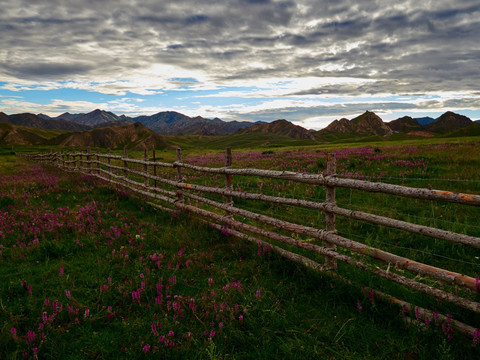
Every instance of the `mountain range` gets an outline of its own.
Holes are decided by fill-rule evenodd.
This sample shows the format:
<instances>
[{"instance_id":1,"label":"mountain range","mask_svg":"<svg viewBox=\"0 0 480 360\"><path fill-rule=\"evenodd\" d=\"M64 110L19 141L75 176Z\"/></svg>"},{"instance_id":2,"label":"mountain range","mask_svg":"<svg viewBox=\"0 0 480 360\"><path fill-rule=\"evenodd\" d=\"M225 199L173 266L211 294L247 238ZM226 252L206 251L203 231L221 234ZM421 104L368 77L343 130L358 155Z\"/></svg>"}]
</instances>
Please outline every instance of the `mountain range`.
<instances>
[{"instance_id":1,"label":"mountain range","mask_svg":"<svg viewBox=\"0 0 480 360\"><path fill-rule=\"evenodd\" d=\"M36 115L46 120L58 120L62 119L91 128L103 127L118 124L126 125L138 122L146 126L159 134L168 135L223 135L236 132L236 131L250 126L255 123L249 122L243 122L235 121L227 122L218 118L212 119L208 119L198 116L193 118L177 112L171 111L160 112L153 115L148 116L128 117L124 115L119 116L113 113L98 109L85 114L71 114L67 112L55 117L51 118L44 114Z\"/></svg>"},{"instance_id":2,"label":"mountain range","mask_svg":"<svg viewBox=\"0 0 480 360\"><path fill-rule=\"evenodd\" d=\"M66 130L71 131L84 131L90 129L90 127L77 123L69 121L62 119L47 119L34 114L26 113L19 114L7 115L2 112L0 115L0 122L7 122L16 125L32 127L44 129Z\"/></svg>"},{"instance_id":3,"label":"mountain range","mask_svg":"<svg viewBox=\"0 0 480 360\"><path fill-rule=\"evenodd\" d=\"M64 113L55 117L42 114L35 115L27 113L7 115L0 111L0 123L7 123L12 126L3 125L0 134L0 144L54 144L68 146L118 147L125 146L136 148L153 145L160 149L168 145L171 136L183 135L194 136L219 136L226 135L247 141L250 135L258 139L275 136L286 139L307 140L321 142L339 141L364 137L374 137L387 139L396 134L409 137L453 136L454 132L458 136L474 136L478 130L475 123L468 117L448 111L436 119L426 117L417 119L407 116L385 123L375 112L368 111L350 120L345 118L333 121L325 128L318 131L308 130L283 119L270 122L243 122L235 121L227 122L217 118L209 119L198 116L193 118L174 111L167 111L148 116L128 117L124 115L119 116L111 112L97 109L89 113L76 114ZM37 129L47 129L51 132L41 132Z\"/></svg>"}]
</instances>

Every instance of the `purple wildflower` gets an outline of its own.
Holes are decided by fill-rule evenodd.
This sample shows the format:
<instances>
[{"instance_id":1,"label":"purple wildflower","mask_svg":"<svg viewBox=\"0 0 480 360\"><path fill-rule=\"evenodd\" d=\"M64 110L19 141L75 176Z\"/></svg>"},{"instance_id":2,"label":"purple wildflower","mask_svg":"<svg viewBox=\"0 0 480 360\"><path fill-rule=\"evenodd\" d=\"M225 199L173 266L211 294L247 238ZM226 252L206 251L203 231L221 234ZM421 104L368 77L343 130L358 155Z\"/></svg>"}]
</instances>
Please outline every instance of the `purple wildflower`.
<instances>
[{"instance_id":1,"label":"purple wildflower","mask_svg":"<svg viewBox=\"0 0 480 360\"><path fill-rule=\"evenodd\" d=\"M363 308L360 302L357 302L357 310L360 311L363 309Z\"/></svg>"}]
</instances>

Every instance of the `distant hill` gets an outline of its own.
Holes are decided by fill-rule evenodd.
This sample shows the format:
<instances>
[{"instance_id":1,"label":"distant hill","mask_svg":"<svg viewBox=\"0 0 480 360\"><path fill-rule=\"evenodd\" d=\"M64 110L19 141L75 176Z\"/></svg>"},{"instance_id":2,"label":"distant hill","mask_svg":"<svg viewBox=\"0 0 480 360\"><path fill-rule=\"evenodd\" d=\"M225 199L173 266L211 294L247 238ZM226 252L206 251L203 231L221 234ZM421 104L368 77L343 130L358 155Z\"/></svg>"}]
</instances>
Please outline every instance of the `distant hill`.
<instances>
[{"instance_id":1,"label":"distant hill","mask_svg":"<svg viewBox=\"0 0 480 360\"><path fill-rule=\"evenodd\" d=\"M238 130L236 134L261 133L266 133L279 135L284 136L295 139L306 139L315 140L315 136L309 131L301 126L295 125L288 121L284 119L280 119L269 123L256 124L244 129Z\"/></svg>"},{"instance_id":2,"label":"distant hill","mask_svg":"<svg viewBox=\"0 0 480 360\"><path fill-rule=\"evenodd\" d=\"M193 134L210 136L231 134L241 129L247 128L258 123L233 121L229 122L224 121L218 118L211 119L206 119L202 117L196 117L191 119L190 123L185 125L183 129L180 130L180 133L185 134Z\"/></svg>"},{"instance_id":3,"label":"distant hill","mask_svg":"<svg viewBox=\"0 0 480 360\"><path fill-rule=\"evenodd\" d=\"M201 117L200 116L192 118L180 113L172 111L167 111L148 116L141 116L132 118L133 121L138 122L161 134L170 135L190 135L194 134L201 135L223 135L236 132L237 130L248 127L254 124L250 122L237 122L239 121L226 122L220 119L216 118L212 120Z\"/></svg>"},{"instance_id":4,"label":"distant hill","mask_svg":"<svg viewBox=\"0 0 480 360\"><path fill-rule=\"evenodd\" d=\"M95 126L104 123L117 121L122 120L120 117L113 113L102 110L97 109L93 111L86 114L81 114L77 116L75 115L69 114L72 121L79 124L91 126ZM65 116L69 113L66 113L59 116Z\"/></svg>"},{"instance_id":5,"label":"distant hill","mask_svg":"<svg viewBox=\"0 0 480 360\"><path fill-rule=\"evenodd\" d=\"M16 125L46 129L66 130L71 131L83 131L89 129L90 127L78 124L68 121L62 119L58 120L52 119L45 119L34 114L26 113L16 114L1 117L0 121L10 123Z\"/></svg>"},{"instance_id":6,"label":"distant hill","mask_svg":"<svg viewBox=\"0 0 480 360\"><path fill-rule=\"evenodd\" d=\"M40 145L45 144L48 140L57 136L63 131L59 130L47 130L15 125L10 123L4 122L0 122L0 145L21 145L25 146Z\"/></svg>"},{"instance_id":7,"label":"distant hill","mask_svg":"<svg viewBox=\"0 0 480 360\"><path fill-rule=\"evenodd\" d=\"M473 121L469 118L465 116L448 111L442 115L435 121L429 124L424 126L424 128L426 131L443 133L456 130L465 127L467 127L473 124Z\"/></svg>"},{"instance_id":8,"label":"distant hill","mask_svg":"<svg viewBox=\"0 0 480 360\"><path fill-rule=\"evenodd\" d=\"M48 115L40 113L36 115L44 119L50 119L57 120L61 119L69 121L73 121L76 118L82 115L84 115L83 113L75 114L71 114L68 112L66 112L62 114L55 117L52 117Z\"/></svg>"},{"instance_id":9,"label":"distant hill","mask_svg":"<svg viewBox=\"0 0 480 360\"><path fill-rule=\"evenodd\" d=\"M465 127L449 132L444 135L446 137L454 137L475 136L480 136L480 123L478 123L474 122L472 125Z\"/></svg>"},{"instance_id":10,"label":"distant hill","mask_svg":"<svg viewBox=\"0 0 480 360\"><path fill-rule=\"evenodd\" d=\"M126 146L127 148L137 150L148 148L163 149L167 147L167 142L165 137L155 133L148 128L137 122L133 124L125 126L113 126L100 128L78 133L74 133L61 135L50 141L50 144L55 145L66 146L85 147L89 146L94 148L96 147L116 149L120 149Z\"/></svg>"},{"instance_id":11,"label":"distant hill","mask_svg":"<svg viewBox=\"0 0 480 360\"><path fill-rule=\"evenodd\" d=\"M422 126L427 125L435 121L436 119L429 117L423 117L419 118L415 118L416 121Z\"/></svg>"},{"instance_id":12,"label":"distant hill","mask_svg":"<svg viewBox=\"0 0 480 360\"><path fill-rule=\"evenodd\" d=\"M153 130L160 133L166 134L170 134L174 133L178 131L177 127L183 127L188 121L191 118L178 112L170 111L165 112L160 112L156 114L149 116L141 116L133 118L134 122L139 122Z\"/></svg>"},{"instance_id":13,"label":"distant hill","mask_svg":"<svg viewBox=\"0 0 480 360\"><path fill-rule=\"evenodd\" d=\"M70 121L74 121L77 118L86 114L81 113L77 114L72 114L68 112L66 112L54 118L55 119L62 119Z\"/></svg>"},{"instance_id":14,"label":"distant hill","mask_svg":"<svg viewBox=\"0 0 480 360\"><path fill-rule=\"evenodd\" d=\"M48 120L52 119L51 117L45 114L40 113L38 114L37 115L37 116L43 119Z\"/></svg>"},{"instance_id":15,"label":"distant hill","mask_svg":"<svg viewBox=\"0 0 480 360\"><path fill-rule=\"evenodd\" d=\"M0 122L7 122L6 120L8 119L8 115L4 114L6 113L0 112Z\"/></svg>"},{"instance_id":16,"label":"distant hill","mask_svg":"<svg viewBox=\"0 0 480 360\"><path fill-rule=\"evenodd\" d=\"M27 130L23 127L14 125L10 123L0 123L0 145L38 145L43 143L47 139L41 137L34 133Z\"/></svg>"},{"instance_id":17,"label":"distant hill","mask_svg":"<svg viewBox=\"0 0 480 360\"><path fill-rule=\"evenodd\" d=\"M342 119L333 121L330 125L316 133L320 136L335 133L365 135L385 136L392 135L393 133L392 129L385 124L374 112L366 111L365 113L351 120L343 118Z\"/></svg>"},{"instance_id":18,"label":"distant hill","mask_svg":"<svg viewBox=\"0 0 480 360\"><path fill-rule=\"evenodd\" d=\"M404 117L394 120L385 124L395 132L399 132L406 133L410 132L421 131L423 127L419 124L417 120L412 118L408 116L404 116Z\"/></svg>"},{"instance_id":19,"label":"distant hill","mask_svg":"<svg viewBox=\"0 0 480 360\"><path fill-rule=\"evenodd\" d=\"M92 126L92 129L114 126L125 126L130 125L134 123L134 121L127 119L118 119L120 120L116 120L107 122L100 123L96 125Z\"/></svg>"}]
</instances>

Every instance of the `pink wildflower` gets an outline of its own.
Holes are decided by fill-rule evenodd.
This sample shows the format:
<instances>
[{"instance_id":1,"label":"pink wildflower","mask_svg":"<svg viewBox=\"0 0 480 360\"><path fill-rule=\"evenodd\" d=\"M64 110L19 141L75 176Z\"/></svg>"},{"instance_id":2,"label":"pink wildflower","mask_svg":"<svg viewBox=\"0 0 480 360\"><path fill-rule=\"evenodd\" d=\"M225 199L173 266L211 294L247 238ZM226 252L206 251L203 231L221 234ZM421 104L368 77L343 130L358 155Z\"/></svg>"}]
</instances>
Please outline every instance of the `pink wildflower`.
<instances>
[{"instance_id":1,"label":"pink wildflower","mask_svg":"<svg viewBox=\"0 0 480 360\"><path fill-rule=\"evenodd\" d=\"M27 333L27 337L26 342L28 344L32 343L35 339L36 335L34 331L29 330Z\"/></svg>"},{"instance_id":2,"label":"pink wildflower","mask_svg":"<svg viewBox=\"0 0 480 360\"><path fill-rule=\"evenodd\" d=\"M473 334L473 338L472 347L476 347L476 346L480 341L480 330L476 329L475 330Z\"/></svg>"}]
</instances>

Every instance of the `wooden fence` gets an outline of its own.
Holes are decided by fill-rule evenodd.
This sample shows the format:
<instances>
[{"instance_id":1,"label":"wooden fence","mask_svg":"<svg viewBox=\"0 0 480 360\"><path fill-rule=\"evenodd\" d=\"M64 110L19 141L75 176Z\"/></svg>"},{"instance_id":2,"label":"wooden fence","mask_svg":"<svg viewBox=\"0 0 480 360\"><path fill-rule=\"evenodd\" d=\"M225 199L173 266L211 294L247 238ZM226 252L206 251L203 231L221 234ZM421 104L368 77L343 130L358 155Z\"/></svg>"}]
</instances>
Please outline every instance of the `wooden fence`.
<instances>
[{"instance_id":1,"label":"wooden fence","mask_svg":"<svg viewBox=\"0 0 480 360\"><path fill-rule=\"evenodd\" d=\"M226 148L224 167L218 168L197 166L183 162L181 151L177 149L177 161L170 163L157 161L154 149L150 160L146 150L142 159L129 158L125 149L123 156L110 154L110 150L105 153L87 151L75 152L62 151L38 154L18 154L32 161L50 163L64 170L86 173L112 184L118 185L151 199L148 203L159 209L188 211L208 220L214 228L228 231L231 235L269 247L291 260L316 270L327 271L340 278L336 270L337 261L346 263L363 271L368 271L380 277L476 313L480 315L480 303L459 295L450 289L431 286L391 270L390 266L453 285L455 289L464 288L474 293L480 290L479 279L416 261L337 235L334 216L341 216L480 249L480 238L407 222L361 211L352 210L336 206L335 189L340 187L387 194L416 199L442 201L480 207L480 195L475 195L342 178L336 176L336 160L333 154L328 156L326 175L249 168L239 169L232 168L232 150ZM233 190L232 176L242 176L283 180L327 187L325 202L320 202ZM326 228L320 229L279 219L235 206L233 198L272 203L278 205L294 206L324 211ZM224 185L216 187L185 182L184 171L198 172L206 177L216 175L224 176ZM272 244L267 240L272 240L308 250L325 256L325 262L321 264L309 258ZM378 291L373 291L377 296L401 306L407 310L415 308L415 312L424 318L433 316L431 311L413 305ZM476 328L452 319L452 323L461 332L473 336ZM294 238L292 234L304 235L322 241L323 246ZM384 263L386 268L371 265L364 258L371 258ZM223 201L217 201L206 197L201 193L223 195ZM346 249L363 257L351 257ZM436 315L440 319L445 319L444 315Z\"/></svg>"}]
</instances>

